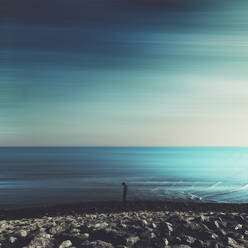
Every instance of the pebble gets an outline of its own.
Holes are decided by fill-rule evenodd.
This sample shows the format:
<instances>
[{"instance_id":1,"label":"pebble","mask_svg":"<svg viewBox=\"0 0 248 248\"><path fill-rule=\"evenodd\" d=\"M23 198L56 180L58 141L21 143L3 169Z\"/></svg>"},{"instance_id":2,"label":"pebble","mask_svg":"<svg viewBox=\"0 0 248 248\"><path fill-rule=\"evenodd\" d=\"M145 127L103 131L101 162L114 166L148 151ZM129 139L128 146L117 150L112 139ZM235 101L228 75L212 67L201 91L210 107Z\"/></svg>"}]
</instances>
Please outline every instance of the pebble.
<instances>
[{"instance_id":1,"label":"pebble","mask_svg":"<svg viewBox=\"0 0 248 248\"><path fill-rule=\"evenodd\" d=\"M9 238L9 241L12 245L17 239L17 238L12 236Z\"/></svg>"},{"instance_id":2,"label":"pebble","mask_svg":"<svg viewBox=\"0 0 248 248\"><path fill-rule=\"evenodd\" d=\"M67 241L64 241L60 244L59 248L67 248L72 246L72 244L70 240L65 240Z\"/></svg>"},{"instance_id":3,"label":"pebble","mask_svg":"<svg viewBox=\"0 0 248 248\"><path fill-rule=\"evenodd\" d=\"M89 237L89 233L84 233L83 232L82 237L88 239Z\"/></svg>"},{"instance_id":4,"label":"pebble","mask_svg":"<svg viewBox=\"0 0 248 248\"><path fill-rule=\"evenodd\" d=\"M24 238L28 235L27 231L23 230L21 230L19 234L20 234L20 236Z\"/></svg>"},{"instance_id":5,"label":"pebble","mask_svg":"<svg viewBox=\"0 0 248 248\"><path fill-rule=\"evenodd\" d=\"M192 247L221 248L226 247L239 248L248 247L248 243L247 239L248 233L246 229L248 225L248 214L243 213L241 219L237 213L213 212L210 214L209 212L177 211L155 211L134 211L104 214L97 214L67 215L61 216L24 219L0 221L0 243L3 248L11 247L16 248L24 247L29 248L50 248L54 247L65 248L81 247L86 248L129 248L152 247L153 243L157 247L184 248Z\"/></svg>"}]
</instances>

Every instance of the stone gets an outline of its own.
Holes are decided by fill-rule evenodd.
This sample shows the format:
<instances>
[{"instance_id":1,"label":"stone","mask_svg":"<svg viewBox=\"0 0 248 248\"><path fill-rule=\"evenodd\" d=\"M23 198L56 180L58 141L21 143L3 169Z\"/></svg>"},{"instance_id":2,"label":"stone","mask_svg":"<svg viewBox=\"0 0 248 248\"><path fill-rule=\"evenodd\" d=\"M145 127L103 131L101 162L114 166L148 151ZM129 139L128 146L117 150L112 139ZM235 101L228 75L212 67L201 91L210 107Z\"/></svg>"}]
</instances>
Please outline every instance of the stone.
<instances>
[{"instance_id":1,"label":"stone","mask_svg":"<svg viewBox=\"0 0 248 248\"><path fill-rule=\"evenodd\" d=\"M90 233L91 239L94 240L101 240L114 245L125 245L126 243L126 236L127 236L124 232L115 230L108 228L104 229L102 229L96 230Z\"/></svg>"},{"instance_id":2,"label":"stone","mask_svg":"<svg viewBox=\"0 0 248 248\"><path fill-rule=\"evenodd\" d=\"M72 234L79 234L80 232L80 230L76 228L73 228L71 231Z\"/></svg>"},{"instance_id":3,"label":"stone","mask_svg":"<svg viewBox=\"0 0 248 248\"><path fill-rule=\"evenodd\" d=\"M173 225L171 223L167 222L164 223L166 224L169 231L172 232L173 232Z\"/></svg>"},{"instance_id":4,"label":"stone","mask_svg":"<svg viewBox=\"0 0 248 248\"><path fill-rule=\"evenodd\" d=\"M82 236L83 238L88 239L89 237L89 233L83 233Z\"/></svg>"},{"instance_id":5,"label":"stone","mask_svg":"<svg viewBox=\"0 0 248 248\"><path fill-rule=\"evenodd\" d=\"M219 243L215 243L213 246L213 248L223 248L223 245Z\"/></svg>"},{"instance_id":6,"label":"stone","mask_svg":"<svg viewBox=\"0 0 248 248\"><path fill-rule=\"evenodd\" d=\"M231 237L227 237L226 240L227 245L229 245L229 246L237 248L240 247L236 241L232 238Z\"/></svg>"},{"instance_id":7,"label":"stone","mask_svg":"<svg viewBox=\"0 0 248 248\"><path fill-rule=\"evenodd\" d=\"M17 238L12 236L9 238L9 242L13 244L17 239Z\"/></svg>"},{"instance_id":8,"label":"stone","mask_svg":"<svg viewBox=\"0 0 248 248\"><path fill-rule=\"evenodd\" d=\"M114 248L112 244L110 243L105 242L100 240L95 240L97 241L90 242L89 246L87 247L90 248Z\"/></svg>"},{"instance_id":9,"label":"stone","mask_svg":"<svg viewBox=\"0 0 248 248\"><path fill-rule=\"evenodd\" d=\"M121 228L126 229L127 227L127 225L123 223L121 223L120 226Z\"/></svg>"},{"instance_id":10,"label":"stone","mask_svg":"<svg viewBox=\"0 0 248 248\"><path fill-rule=\"evenodd\" d=\"M178 244L182 243L182 241L181 237L178 237L178 236L174 238L174 243Z\"/></svg>"},{"instance_id":11,"label":"stone","mask_svg":"<svg viewBox=\"0 0 248 248\"><path fill-rule=\"evenodd\" d=\"M209 217L202 214L200 216L200 221L203 222L208 222L209 221Z\"/></svg>"},{"instance_id":12,"label":"stone","mask_svg":"<svg viewBox=\"0 0 248 248\"><path fill-rule=\"evenodd\" d=\"M21 238L22 237L25 238L28 234L26 230L20 230L19 234Z\"/></svg>"},{"instance_id":13,"label":"stone","mask_svg":"<svg viewBox=\"0 0 248 248\"><path fill-rule=\"evenodd\" d=\"M98 229L100 229L104 228L108 226L108 223L104 222L100 223L95 224L95 226L94 227Z\"/></svg>"},{"instance_id":14,"label":"stone","mask_svg":"<svg viewBox=\"0 0 248 248\"><path fill-rule=\"evenodd\" d=\"M71 241L69 240L65 240L67 241L63 241L60 245L59 248L65 248L73 246L72 245Z\"/></svg>"},{"instance_id":15,"label":"stone","mask_svg":"<svg viewBox=\"0 0 248 248\"><path fill-rule=\"evenodd\" d=\"M184 224L183 224L179 227L176 229L176 231L180 236L182 232L187 235L193 236L202 229L200 224L196 223L186 223Z\"/></svg>"},{"instance_id":16,"label":"stone","mask_svg":"<svg viewBox=\"0 0 248 248\"><path fill-rule=\"evenodd\" d=\"M220 226L218 222L219 221L214 221L214 227L218 229L220 228Z\"/></svg>"},{"instance_id":17,"label":"stone","mask_svg":"<svg viewBox=\"0 0 248 248\"><path fill-rule=\"evenodd\" d=\"M53 227L52 226L49 230L49 233L52 234L58 234L64 231L65 230L64 227L60 226L62 225L58 225Z\"/></svg>"},{"instance_id":18,"label":"stone","mask_svg":"<svg viewBox=\"0 0 248 248\"><path fill-rule=\"evenodd\" d=\"M158 226L154 223L151 224L152 228L156 229L157 227Z\"/></svg>"},{"instance_id":19,"label":"stone","mask_svg":"<svg viewBox=\"0 0 248 248\"><path fill-rule=\"evenodd\" d=\"M159 224L159 229L162 235L170 236L173 231L173 227L171 223L165 222L163 222Z\"/></svg>"},{"instance_id":20,"label":"stone","mask_svg":"<svg viewBox=\"0 0 248 248\"><path fill-rule=\"evenodd\" d=\"M53 247L53 243L51 237L52 236L46 233L40 233L34 237L35 238L31 240L29 246L27 247L32 248L42 247L48 248Z\"/></svg>"},{"instance_id":21,"label":"stone","mask_svg":"<svg viewBox=\"0 0 248 248\"><path fill-rule=\"evenodd\" d=\"M226 236L227 234L225 230L221 229L219 229L219 233L223 236Z\"/></svg>"},{"instance_id":22,"label":"stone","mask_svg":"<svg viewBox=\"0 0 248 248\"><path fill-rule=\"evenodd\" d=\"M127 245L133 245L141 239L137 236L131 236L133 237L128 237L126 240Z\"/></svg>"},{"instance_id":23,"label":"stone","mask_svg":"<svg viewBox=\"0 0 248 248\"><path fill-rule=\"evenodd\" d=\"M169 242L167 238L165 238L164 241L164 245L167 246L169 245Z\"/></svg>"},{"instance_id":24,"label":"stone","mask_svg":"<svg viewBox=\"0 0 248 248\"><path fill-rule=\"evenodd\" d=\"M152 232L151 231L149 238L152 239L156 238L156 234Z\"/></svg>"},{"instance_id":25,"label":"stone","mask_svg":"<svg viewBox=\"0 0 248 248\"><path fill-rule=\"evenodd\" d=\"M216 240L218 237L218 235L214 233L212 233L211 236L212 239Z\"/></svg>"},{"instance_id":26,"label":"stone","mask_svg":"<svg viewBox=\"0 0 248 248\"><path fill-rule=\"evenodd\" d=\"M197 239L191 236L186 236L185 238L185 242L190 245L192 245L195 241Z\"/></svg>"},{"instance_id":27,"label":"stone","mask_svg":"<svg viewBox=\"0 0 248 248\"><path fill-rule=\"evenodd\" d=\"M147 226L148 224L149 223L145 220L142 220L142 225Z\"/></svg>"},{"instance_id":28,"label":"stone","mask_svg":"<svg viewBox=\"0 0 248 248\"><path fill-rule=\"evenodd\" d=\"M239 230L242 229L242 225L240 224L239 224L235 226L235 230Z\"/></svg>"}]
</instances>

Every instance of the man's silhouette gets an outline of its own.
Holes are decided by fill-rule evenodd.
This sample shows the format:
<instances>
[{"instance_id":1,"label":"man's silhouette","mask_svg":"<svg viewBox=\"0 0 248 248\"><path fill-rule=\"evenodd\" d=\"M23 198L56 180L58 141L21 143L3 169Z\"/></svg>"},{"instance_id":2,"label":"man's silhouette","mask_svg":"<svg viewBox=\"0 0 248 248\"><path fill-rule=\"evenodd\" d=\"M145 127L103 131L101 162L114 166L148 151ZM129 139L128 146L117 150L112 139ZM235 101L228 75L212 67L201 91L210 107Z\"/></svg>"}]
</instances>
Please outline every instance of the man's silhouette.
<instances>
[{"instance_id":1,"label":"man's silhouette","mask_svg":"<svg viewBox=\"0 0 248 248\"><path fill-rule=\"evenodd\" d=\"M127 191L127 185L124 181L122 184L123 188L123 196L122 194L123 198L122 198L124 205L126 203Z\"/></svg>"}]
</instances>

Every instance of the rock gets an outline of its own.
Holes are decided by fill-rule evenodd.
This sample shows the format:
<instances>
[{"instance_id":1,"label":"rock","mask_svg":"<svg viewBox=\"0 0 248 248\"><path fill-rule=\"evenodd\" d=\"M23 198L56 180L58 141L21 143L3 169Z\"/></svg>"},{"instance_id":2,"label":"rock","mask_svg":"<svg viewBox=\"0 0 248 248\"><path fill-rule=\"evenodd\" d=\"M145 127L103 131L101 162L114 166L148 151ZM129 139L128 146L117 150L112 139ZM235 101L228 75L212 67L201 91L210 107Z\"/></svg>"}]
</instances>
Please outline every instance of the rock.
<instances>
[{"instance_id":1,"label":"rock","mask_svg":"<svg viewBox=\"0 0 248 248\"><path fill-rule=\"evenodd\" d=\"M170 236L173 231L173 227L171 223L167 222L162 222L161 224L160 222L159 229L162 235Z\"/></svg>"},{"instance_id":2,"label":"rock","mask_svg":"<svg viewBox=\"0 0 248 248\"><path fill-rule=\"evenodd\" d=\"M89 240L85 240L80 244L80 248L89 248L90 246L90 241Z\"/></svg>"},{"instance_id":3,"label":"rock","mask_svg":"<svg viewBox=\"0 0 248 248\"><path fill-rule=\"evenodd\" d=\"M39 247L44 248L48 248L53 247L53 243L51 237L52 236L46 233L40 233L36 236L35 236L33 240L32 239L28 247L31 248L35 248Z\"/></svg>"},{"instance_id":4,"label":"rock","mask_svg":"<svg viewBox=\"0 0 248 248\"><path fill-rule=\"evenodd\" d=\"M90 234L92 240L101 240L114 245L125 245L126 243L126 239L127 235L123 232L121 231L113 230L108 228L106 229L102 229L96 230L91 233Z\"/></svg>"},{"instance_id":5,"label":"rock","mask_svg":"<svg viewBox=\"0 0 248 248\"><path fill-rule=\"evenodd\" d=\"M144 231L139 235L140 237L140 239L146 240L150 240L155 238L156 236L156 234L150 230L146 230Z\"/></svg>"},{"instance_id":6,"label":"rock","mask_svg":"<svg viewBox=\"0 0 248 248\"><path fill-rule=\"evenodd\" d=\"M108 223L104 222L100 223L95 224L95 226L94 227L98 229L102 229L108 226Z\"/></svg>"},{"instance_id":7,"label":"rock","mask_svg":"<svg viewBox=\"0 0 248 248\"><path fill-rule=\"evenodd\" d=\"M211 239L211 235L212 231L211 231L207 228L205 228L199 224L198 223L194 223L188 224L184 224L176 229L177 236L178 234L180 237L183 232L185 235L195 237L202 240L206 240Z\"/></svg>"},{"instance_id":8,"label":"rock","mask_svg":"<svg viewBox=\"0 0 248 248\"><path fill-rule=\"evenodd\" d=\"M65 248L73 246L72 245L71 241L69 240L65 240L67 241L63 241L60 245L59 248Z\"/></svg>"},{"instance_id":9,"label":"rock","mask_svg":"<svg viewBox=\"0 0 248 248\"><path fill-rule=\"evenodd\" d=\"M157 228L157 225L155 223L153 223L151 224L152 228L155 228L153 229Z\"/></svg>"},{"instance_id":10,"label":"rock","mask_svg":"<svg viewBox=\"0 0 248 248\"><path fill-rule=\"evenodd\" d=\"M0 227L7 226L7 224L8 224L6 220L1 220L0 223Z\"/></svg>"},{"instance_id":11,"label":"rock","mask_svg":"<svg viewBox=\"0 0 248 248\"><path fill-rule=\"evenodd\" d=\"M216 248L223 248L223 245L218 242L212 245L214 246L211 247Z\"/></svg>"},{"instance_id":12,"label":"rock","mask_svg":"<svg viewBox=\"0 0 248 248\"><path fill-rule=\"evenodd\" d=\"M22 237L25 238L28 234L26 230L20 230L19 234L21 238Z\"/></svg>"},{"instance_id":13,"label":"rock","mask_svg":"<svg viewBox=\"0 0 248 248\"><path fill-rule=\"evenodd\" d=\"M142 225L147 226L148 224L149 223L145 220L142 220Z\"/></svg>"},{"instance_id":14,"label":"rock","mask_svg":"<svg viewBox=\"0 0 248 248\"><path fill-rule=\"evenodd\" d=\"M74 229L71 229L71 233L74 234L79 234L80 232L80 230L76 228L72 228Z\"/></svg>"},{"instance_id":15,"label":"rock","mask_svg":"<svg viewBox=\"0 0 248 248\"><path fill-rule=\"evenodd\" d=\"M187 235L192 236L193 236L198 232L201 230L201 225L197 223L187 223L180 225L176 230L177 234L180 235L181 235L182 232Z\"/></svg>"},{"instance_id":16,"label":"rock","mask_svg":"<svg viewBox=\"0 0 248 248\"><path fill-rule=\"evenodd\" d=\"M71 248L75 247L88 248L149 248L153 247L170 248L185 248L189 247L196 248L235 248L248 247L248 214L245 212L220 212L217 207L210 215L209 211L201 210L196 212L192 209L176 211L164 211L163 208L156 211L135 211L137 210L123 212L93 213L95 214L72 213L68 215L45 216L36 218L0 221L0 242L3 248L19 247L32 248L56 248L60 247Z\"/></svg>"},{"instance_id":17,"label":"rock","mask_svg":"<svg viewBox=\"0 0 248 248\"><path fill-rule=\"evenodd\" d=\"M214 227L218 229L220 228L220 226L218 222L219 221L214 221Z\"/></svg>"},{"instance_id":18,"label":"rock","mask_svg":"<svg viewBox=\"0 0 248 248\"><path fill-rule=\"evenodd\" d=\"M206 215L201 214L199 218L200 221L203 222L209 222L209 216L204 216Z\"/></svg>"},{"instance_id":19,"label":"rock","mask_svg":"<svg viewBox=\"0 0 248 248\"><path fill-rule=\"evenodd\" d=\"M100 240L95 240L97 241L90 242L89 246L87 247L92 248L114 248L112 244L110 243L105 242Z\"/></svg>"},{"instance_id":20,"label":"rock","mask_svg":"<svg viewBox=\"0 0 248 248\"><path fill-rule=\"evenodd\" d=\"M56 226L52 227L49 229L49 233L52 234L58 234L66 230L65 229L63 226L59 225Z\"/></svg>"},{"instance_id":21,"label":"rock","mask_svg":"<svg viewBox=\"0 0 248 248\"><path fill-rule=\"evenodd\" d=\"M173 243L177 244L181 244L182 242L182 241L181 237L176 237L175 236L174 241Z\"/></svg>"},{"instance_id":22,"label":"rock","mask_svg":"<svg viewBox=\"0 0 248 248\"><path fill-rule=\"evenodd\" d=\"M120 225L121 228L126 229L127 227L127 225L122 223Z\"/></svg>"},{"instance_id":23,"label":"rock","mask_svg":"<svg viewBox=\"0 0 248 248\"><path fill-rule=\"evenodd\" d=\"M156 234L152 232L150 233L148 238L151 239L152 239L156 238Z\"/></svg>"},{"instance_id":24,"label":"rock","mask_svg":"<svg viewBox=\"0 0 248 248\"><path fill-rule=\"evenodd\" d=\"M219 231L220 235L225 236L227 235L226 231L224 231L224 230L220 228Z\"/></svg>"},{"instance_id":25,"label":"rock","mask_svg":"<svg viewBox=\"0 0 248 248\"><path fill-rule=\"evenodd\" d=\"M172 232L173 232L173 225L171 223L167 222L164 223L166 224L169 231Z\"/></svg>"},{"instance_id":26,"label":"rock","mask_svg":"<svg viewBox=\"0 0 248 248\"><path fill-rule=\"evenodd\" d=\"M83 238L88 239L89 237L89 233L83 233L82 236Z\"/></svg>"},{"instance_id":27,"label":"rock","mask_svg":"<svg viewBox=\"0 0 248 248\"><path fill-rule=\"evenodd\" d=\"M17 239L17 238L12 236L9 238L9 241L12 245Z\"/></svg>"},{"instance_id":28,"label":"rock","mask_svg":"<svg viewBox=\"0 0 248 248\"><path fill-rule=\"evenodd\" d=\"M164 241L164 245L167 246L169 245L169 242L167 238L165 238Z\"/></svg>"},{"instance_id":29,"label":"rock","mask_svg":"<svg viewBox=\"0 0 248 248\"><path fill-rule=\"evenodd\" d=\"M237 248L238 248L242 246L239 246L237 242L232 238L230 237L226 237L226 244L232 247Z\"/></svg>"},{"instance_id":30,"label":"rock","mask_svg":"<svg viewBox=\"0 0 248 248\"><path fill-rule=\"evenodd\" d=\"M195 241L197 239L191 236L186 236L184 239L184 240L187 244L192 245Z\"/></svg>"},{"instance_id":31,"label":"rock","mask_svg":"<svg viewBox=\"0 0 248 248\"><path fill-rule=\"evenodd\" d=\"M212 233L211 236L212 239L216 240L218 237L218 235L214 233Z\"/></svg>"},{"instance_id":32,"label":"rock","mask_svg":"<svg viewBox=\"0 0 248 248\"><path fill-rule=\"evenodd\" d=\"M235 230L239 230L242 229L242 225L240 224L239 224L235 226Z\"/></svg>"},{"instance_id":33,"label":"rock","mask_svg":"<svg viewBox=\"0 0 248 248\"><path fill-rule=\"evenodd\" d=\"M141 239L137 236L131 236L133 237L128 237L126 240L127 245L133 245Z\"/></svg>"}]
</instances>

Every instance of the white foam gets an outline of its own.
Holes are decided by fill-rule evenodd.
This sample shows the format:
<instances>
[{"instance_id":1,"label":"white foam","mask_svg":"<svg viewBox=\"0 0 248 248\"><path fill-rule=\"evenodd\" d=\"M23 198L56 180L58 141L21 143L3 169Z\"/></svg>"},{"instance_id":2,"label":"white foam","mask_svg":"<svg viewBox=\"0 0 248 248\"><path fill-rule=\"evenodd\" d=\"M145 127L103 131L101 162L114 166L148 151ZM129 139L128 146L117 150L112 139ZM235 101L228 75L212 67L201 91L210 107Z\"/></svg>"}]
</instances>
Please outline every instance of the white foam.
<instances>
[{"instance_id":1,"label":"white foam","mask_svg":"<svg viewBox=\"0 0 248 248\"><path fill-rule=\"evenodd\" d=\"M244 186L240 188L240 190L244 190L248 189L248 184L244 185Z\"/></svg>"}]
</instances>

